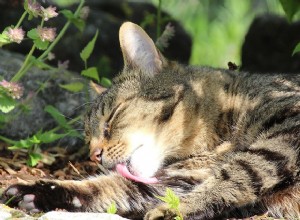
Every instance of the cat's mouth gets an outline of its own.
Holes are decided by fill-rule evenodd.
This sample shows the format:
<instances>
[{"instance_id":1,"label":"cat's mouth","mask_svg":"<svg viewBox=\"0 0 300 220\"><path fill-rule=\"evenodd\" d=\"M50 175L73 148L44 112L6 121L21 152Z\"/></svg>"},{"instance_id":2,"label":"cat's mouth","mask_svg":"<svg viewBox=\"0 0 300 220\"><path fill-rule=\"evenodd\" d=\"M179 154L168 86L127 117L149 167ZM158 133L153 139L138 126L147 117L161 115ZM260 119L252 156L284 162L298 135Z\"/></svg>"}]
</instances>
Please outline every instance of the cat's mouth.
<instances>
[{"instance_id":1,"label":"cat's mouth","mask_svg":"<svg viewBox=\"0 0 300 220\"><path fill-rule=\"evenodd\" d=\"M146 147L142 144L141 144L134 150L129 158L126 162L118 163L115 168L118 173L124 177L130 180L147 184L151 184L158 183L158 179L150 174L141 174L141 172L137 171L137 168L141 168L145 171L146 168L145 165L148 167L151 166L151 163L146 161L144 157L145 153L143 150ZM140 158L138 162L142 162L142 164L140 163L136 163L136 158ZM140 152L141 153L143 154L141 156Z\"/></svg>"},{"instance_id":2,"label":"cat's mouth","mask_svg":"<svg viewBox=\"0 0 300 220\"><path fill-rule=\"evenodd\" d=\"M151 184L158 183L158 179L155 177L143 177L133 173L134 172L131 172L127 164L123 163L116 165L116 170L119 174L128 179L132 180L136 182L141 182L147 184Z\"/></svg>"}]
</instances>

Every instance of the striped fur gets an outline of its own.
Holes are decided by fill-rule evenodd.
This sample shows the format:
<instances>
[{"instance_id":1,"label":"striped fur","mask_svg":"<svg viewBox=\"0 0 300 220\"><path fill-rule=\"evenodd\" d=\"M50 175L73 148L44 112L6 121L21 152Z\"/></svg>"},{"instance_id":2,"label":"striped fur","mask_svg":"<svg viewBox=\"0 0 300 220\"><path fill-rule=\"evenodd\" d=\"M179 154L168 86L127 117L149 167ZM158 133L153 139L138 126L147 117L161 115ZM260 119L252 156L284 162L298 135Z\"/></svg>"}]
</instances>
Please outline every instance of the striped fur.
<instances>
[{"instance_id":1,"label":"striped fur","mask_svg":"<svg viewBox=\"0 0 300 220\"><path fill-rule=\"evenodd\" d=\"M164 194L166 187L171 188L180 198L180 210L185 219L209 219L257 214L248 210L253 209L257 212L268 210L275 217L283 217L287 219L300 219L300 75L270 74L258 75L204 67L185 66L165 60L154 48L144 32L136 25L126 22L120 32L121 47L124 55L125 65L123 72L115 79L112 87L100 95L93 103L85 118L86 139L90 146L91 155L99 148L101 152L101 163L108 169L113 169L117 163L129 161L135 149L135 144L146 139L152 141L153 157L147 164L139 163L141 167L158 166L153 175L158 178L159 183L155 184L138 183L124 178L112 171L108 176L101 176L77 182L73 181L53 181L49 183L55 185L59 196L64 199L61 205L48 205L46 209L65 208L70 210L97 211L103 212L115 200L119 214L134 219L173 219L176 213L154 196ZM46 201L36 195L36 207L44 210ZM17 186L22 195L28 194L28 186ZM146 63L142 53L137 59L134 50L143 53L148 53ZM136 36L139 41L132 43L125 40ZM40 184L35 184L30 187L32 194L32 189L40 188ZM74 197L79 199L79 205L74 206ZM152 150L144 157L152 158Z\"/></svg>"}]
</instances>

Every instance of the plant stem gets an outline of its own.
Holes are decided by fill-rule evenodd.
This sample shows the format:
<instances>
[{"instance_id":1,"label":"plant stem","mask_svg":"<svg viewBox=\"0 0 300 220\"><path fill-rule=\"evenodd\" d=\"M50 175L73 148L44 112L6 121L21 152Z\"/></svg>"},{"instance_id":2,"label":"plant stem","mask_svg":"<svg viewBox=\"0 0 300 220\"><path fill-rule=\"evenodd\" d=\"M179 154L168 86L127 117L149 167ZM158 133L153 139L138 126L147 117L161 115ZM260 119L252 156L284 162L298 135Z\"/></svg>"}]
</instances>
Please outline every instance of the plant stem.
<instances>
[{"instance_id":1,"label":"plant stem","mask_svg":"<svg viewBox=\"0 0 300 220\"><path fill-rule=\"evenodd\" d=\"M29 59L33 53L36 47L34 46L33 46L22 66L15 76L11 79L11 82L15 82L19 81L21 77L22 77L33 64L32 62L27 62L31 59ZM70 19L64 26L56 38L44 52L37 58L37 60L42 61L49 53L59 41L63 36L70 25L71 23ZM84 4L85 0L81 0L80 4L79 5L74 14L76 18L79 15L80 11ZM44 20L42 20L41 26L43 26L44 22ZM24 11L22 17L26 15ZM20 22L21 21L17 22L20 23Z\"/></svg>"},{"instance_id":2,"label":"plant stem","mask_svg":"<svg viewBox=\"0 0 300 220\"><path fill-rule=\"evenodd\" d=\"M28 70L27 66L31 67L30 57L31 57L33 53L36 48L35 44L34 44L31 49L21 67L14 77L11 80L11 82L15 82L19 81L22 76L23 78L23 76L27 71ZM23 14L17 25L23 21L20 20L23 20L24 18L22 19L23 15L24 15L25 18L27 12L25 11ZM43 27L44 23L44 21L42 18L40 26Z\"/></svg>"},{"instance_id":3,"label":"plant stem","mask_svg":"<svg viewBox=\"0 0 300 220\"><path fill-rule=\"evenodd\" d=\"M36 47L37 46L33 45L24 62L23 63L22 67L19 70L14 76L11 80L11 82L15 82L19 81L22 76L23 78L23 75L27 72L23 70L27 69L26 70L28 69L27 66L28 65L32 63L28 63L33 53L36 48Z\"/></svg>"},{"instance_id":4,"label":"plant stem","mask_svg":"<svg viewBox=\"0 0 300 220\"><path fill-rule=\"evenodd\" d=\"M15 141L0 135L0 140L5 141L5 142L10 144L14 144L17 142Z\"/></svg>"},{"instance_id":5,"label":"plant stem","mask_svg":"<svg viewBox=\"0 0 300 220\"><path fill-rule=\"evenodd\" d=\"M71 22L69 19L68 21L64 26L60 32L57 36L56 38L50 45L47 49L47 50L44 51L42 55L37 58L39 60L41 60L45 58L48 54L55 46L63 36L68 28L70 26ZM80 4L79 5L74 14L76 18L79 15L80 11L83 6L85 1L83 0L81 0Z\"/></svg>"},{"instance_id":6,"label":"plant stem","mask_svg":"<svg viewBox=\"0 0 300 220\"><path fill-rule=\"evenodd\" d=\"M162 0L158 0L159 2L157 12L157 26L156 35L156 39L158 39L160 37L161 33L161 10Z\"/></svg>"},{"instance_id":7,"label":"plant stem","mask_svg":"<svg viewBox=\"0 0 300 220\"><path fill-rule=\"evenodd\" d=\"M27 10L26 12L25 10L18 22L16 26L15 27L15 28L19 28L19 27L25 18L27 14Z\"/></svg>"},{"instance_id":8,"label":"plant stem","mask_svg":"<svg viewBox=\"0 0 300 220\"><path fill-rule=\"evenodd\" d=\"M68 125L71 125L81 119L81 116L79 116L75 117L75 118L70 120L70 121L67 122ZM50 132L55 132L60 129L61 129L61 126L58 126L50 130Z\"/></svg>"}]
</instances>

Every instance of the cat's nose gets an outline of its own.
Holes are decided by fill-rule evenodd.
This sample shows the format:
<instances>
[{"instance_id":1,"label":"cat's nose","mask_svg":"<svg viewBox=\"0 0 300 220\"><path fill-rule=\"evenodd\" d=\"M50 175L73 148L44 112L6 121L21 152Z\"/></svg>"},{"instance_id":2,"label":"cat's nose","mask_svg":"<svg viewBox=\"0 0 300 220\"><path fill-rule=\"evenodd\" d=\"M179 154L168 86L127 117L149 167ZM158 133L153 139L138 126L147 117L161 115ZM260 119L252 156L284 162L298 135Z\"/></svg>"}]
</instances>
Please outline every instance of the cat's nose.
<instances>
[{"instance_id":1,"label":"cat's nose","mask_svg":"<svg viewBox=\"0 0 300 220\"><path fill-rule=\"evenodd\" d=\"M90 155L90 159L95 162L99 162L100 163L101 162L102 152L104 152L100 149L98 148Z\"/></svg>"}]
</instances>

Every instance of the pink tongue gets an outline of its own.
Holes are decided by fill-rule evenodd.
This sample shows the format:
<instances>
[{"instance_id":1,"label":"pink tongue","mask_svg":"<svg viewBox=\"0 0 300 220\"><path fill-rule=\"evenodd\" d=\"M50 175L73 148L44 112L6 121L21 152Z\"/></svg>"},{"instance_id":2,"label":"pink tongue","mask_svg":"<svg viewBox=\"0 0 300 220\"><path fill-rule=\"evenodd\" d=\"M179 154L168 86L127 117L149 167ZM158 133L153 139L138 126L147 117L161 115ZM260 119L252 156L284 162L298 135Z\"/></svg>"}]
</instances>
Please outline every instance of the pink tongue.
<instances>
[{"instance_id":1,"label":"pink tongue","mask_svg":"<svg viewBox=\"0 0 300 220\"><path fill-rule=\"evenodd\" d=\"M135 176L129 172L129 171L126 165L122 164L117 164L116 167L117 172L124 177L128 179L130 179L137 182L140 182L148 184L158 183L158 182L157 178L153 177L147 178L145 177Z\"/></svg>"}]
</instances>

